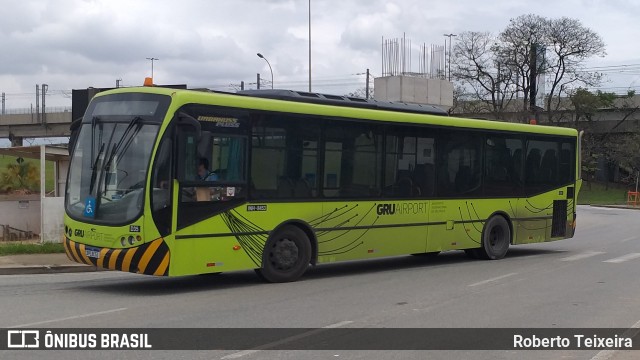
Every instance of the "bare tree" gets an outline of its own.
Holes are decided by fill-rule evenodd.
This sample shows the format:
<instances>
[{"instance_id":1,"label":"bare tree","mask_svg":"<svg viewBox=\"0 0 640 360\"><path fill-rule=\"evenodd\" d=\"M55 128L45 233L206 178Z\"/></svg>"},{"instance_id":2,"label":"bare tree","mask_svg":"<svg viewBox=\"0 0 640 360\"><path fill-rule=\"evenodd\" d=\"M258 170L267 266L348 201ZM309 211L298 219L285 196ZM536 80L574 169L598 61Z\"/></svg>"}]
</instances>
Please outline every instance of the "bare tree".
<instances>
[{"instance_id":1,"label":"bare tree","mask_svg":"<svg viewBox=\"0 0 640 360\"><path fill-rule=\"evenodd\" d=\"M550 20L548 29L545 37L548 54L545 62L547 66L546 70L550 75L550 87L546 100L545 108L550 123L554 120L554 111L558 108L552 108L552 104L558 104L561 102L553 99L566 95L570 88L580 86L593 86L599 84L601 77L599 73L585 71L583 65L585 60L594 56L602 56L606 55L604 42L599 35L590 29L583 26L579 20L564 17L559 19Z\"/></svg>"},{"instance_id":2,"label":"bare tree","mask_svg":"<svg viewBox=\"0 0 640 360\"><path fill-rule=\"evenodd\" d=\"M600 82L600 73L585 71L583 64L589 57L605 55L605 45L599 35L582 25L579 20L567 18L549 19L533 14L526 14L510 20L509 25L495 38L490 33L474 32L464 32L458 38L453 52L452 77L474 94L477 100L484 101L497 118L502 118L506 108L513 112L517 106L508 104L522 95L521 110L535 112L530 106L532 85L537 84L536 74L543 74L548 78L548 89L544 103L539 105L546 111L549 122L558 122L557 111L561 104L560 97L567 96L568 92L580 86L593 86Z\"/></svg>"},{"instance_id":3,"label":"bare tree","mask_svg":"<svg viewBox=\"0 0 640 360\"><path fill-rule=\"evenodd\" d=\"M507 105L515 95L515 88L513 71L500 56L499 45L494 37L488 32L464 32L459 35L453 53L455 60L452 65L452 76L470 89L476 99L484 103L488 112L498 119L503 119L503 114Z\"/></svg>"},{"instance_id":4,"label":"bare tree","mask_svg":"<svg viewBox=\"0 0 640 360\"><path fill-rule=\"evenodd\" d=\"M531 14L526 14L510 20L509 25L499 34L500 45L498 49L500 57L504 59L505 64L511 68L515 77L516 91L522 94L523 103L522 110L525 111L529 108L529 100L531 81L531 66L532 50L537 47L536 45L544 42L546 28L548 27L548 20L540 16ZM535 73L541 73L546 71L544 62L539 62Z\"/></svg>"}]
</instances>

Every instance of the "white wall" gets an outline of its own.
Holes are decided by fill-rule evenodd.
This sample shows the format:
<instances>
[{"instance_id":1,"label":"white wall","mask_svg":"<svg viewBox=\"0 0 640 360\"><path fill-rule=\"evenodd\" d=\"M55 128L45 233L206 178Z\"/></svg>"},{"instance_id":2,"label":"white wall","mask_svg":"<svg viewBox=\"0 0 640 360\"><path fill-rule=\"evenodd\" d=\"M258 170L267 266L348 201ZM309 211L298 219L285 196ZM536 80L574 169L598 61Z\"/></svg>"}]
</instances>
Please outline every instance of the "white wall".
<instances>
[{"instance_id":1,"label":"white wall","mask_svg":"<svg viewBox=\"0 0 640 360\"><path fill-rule=\"evenodd\" d=\"M419 77L401 76L389 76L383 77L375 78L374 85L375 90L374 95L375 99L381 101L388 101L435 105L446 110L453 106L453 84L449 81L438 79L431 79Z\"/></svg>"},{"instance_id":2,"label":"white wall","mask_svg":"<svg viewBox=\"0 0 640 360\"><path fill-rule=\"evenodd\" d=\"M62 237L64 230L64 197L43 197L42 225L41 242L55 242L57 243L62 242Z\"/></svg>"},{"instance_id":3,"label":"white wall","mask_svg":"<svg viewBox=\"0 0 640 360\"><path fill-rule=\"evenodd\" d=\"M35 195L17 196L0 196L0 224L4 225L8 225L15 228L26 231L31 231L36 234L39 234L41 229L40 218L40 198L39 193Z\"/></svg>"}]
</instances>

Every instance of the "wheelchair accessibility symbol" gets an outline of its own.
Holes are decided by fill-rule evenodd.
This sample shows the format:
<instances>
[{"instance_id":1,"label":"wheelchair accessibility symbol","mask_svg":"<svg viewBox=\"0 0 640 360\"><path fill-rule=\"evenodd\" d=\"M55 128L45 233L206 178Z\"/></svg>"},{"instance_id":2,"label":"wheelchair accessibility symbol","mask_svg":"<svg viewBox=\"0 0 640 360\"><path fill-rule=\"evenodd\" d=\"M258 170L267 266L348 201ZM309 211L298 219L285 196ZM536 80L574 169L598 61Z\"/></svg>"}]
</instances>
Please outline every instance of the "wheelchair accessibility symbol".
<instances>
[{"instance_id":1,"label":"wheelchair accessibility symbol","mask_svg":"<svg viewBox=\"0 0 640 360\"><path fill-rule=\"evenodd\" d=\"M95 213L96 199L93 197L87 197L85 201L85 206L83 215L86 217L95 218Z\"/></svg>"}]
</instances>

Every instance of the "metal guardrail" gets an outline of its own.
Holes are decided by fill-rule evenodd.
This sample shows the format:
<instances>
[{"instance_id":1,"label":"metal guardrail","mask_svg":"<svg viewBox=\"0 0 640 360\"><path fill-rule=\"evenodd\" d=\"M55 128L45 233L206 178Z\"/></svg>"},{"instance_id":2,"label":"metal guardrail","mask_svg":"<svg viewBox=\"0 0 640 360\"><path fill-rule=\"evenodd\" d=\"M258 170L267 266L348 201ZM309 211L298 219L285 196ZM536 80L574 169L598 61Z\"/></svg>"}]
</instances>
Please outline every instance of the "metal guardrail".
<instances>
[{"instance_id":1,"label":"metal guardrail","mask_svg":"<svg viewBox=\"0 0 640 360\"><path fill-rule=\"evenodd\" d=\"M0 241L16 241L33 239L38 235L31 231L27 231L15 228L8 225L0 225L1 230L2 229L1 233L2 237L1 236Z\"/></svg>"},{"instance_id":2,"label":"metal guardrail","mask_svg":"<svg viewBox=\"0 0 640 360\"><path fill-rule=\"evenodd\" d=\"M12 108L10 109L5 109L4 113L0 114L1 115L9 115L32 114L36 114L35 108ZM52 113L71 112L72 108L71 106L60 106L56 107L46 107L45 110L46 114Z\"/></svg>"}]
</instances>

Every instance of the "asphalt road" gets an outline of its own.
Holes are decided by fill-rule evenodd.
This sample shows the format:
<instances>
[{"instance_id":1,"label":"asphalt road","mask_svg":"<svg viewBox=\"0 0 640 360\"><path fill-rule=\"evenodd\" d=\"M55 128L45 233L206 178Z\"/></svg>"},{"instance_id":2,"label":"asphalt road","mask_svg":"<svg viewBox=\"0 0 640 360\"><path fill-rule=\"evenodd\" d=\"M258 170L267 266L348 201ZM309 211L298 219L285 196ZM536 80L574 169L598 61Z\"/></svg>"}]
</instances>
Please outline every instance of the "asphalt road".
<instances>
[{"instance_id":1,"label":"asphalt road","mask_svg":"<svg viewBox=\"0 0 640 360\"><path fill-rule=\"evenodd\" d=\"M574 238L558 242L512 247L506 258L499 261L470 260L461 252L446 252L434 259L407 256L376 260L319 266L311 270L299 282L283 284L267 284L260 282L253 272L179 278L157 278L117 272L0 276L0 328L31 327L110 327L167 327L190 328L241 327L351 327L355 328L382 327L460 327L556 328L640 327L640 211L606 208L578 207L578 231ZM568 351L278 351L63 351L45 352L11 351L1 355L2 359L29 359L42 356L52 359L94 359L117 358L152 359L457 359L633 359L639 352L603 352L596 350Z\"/></svg>"}]
</instances>

